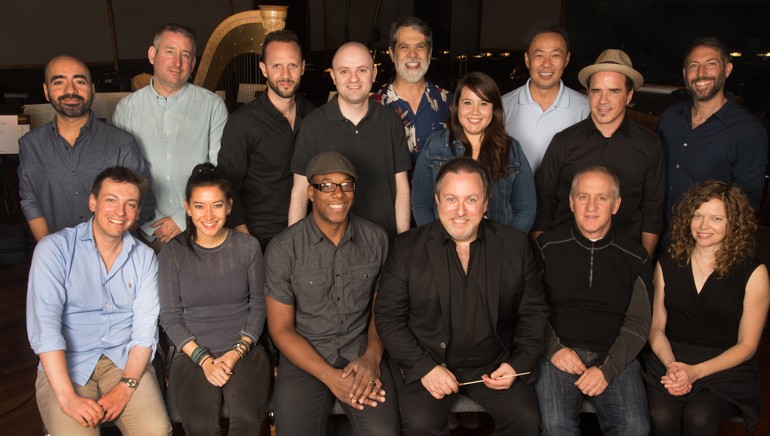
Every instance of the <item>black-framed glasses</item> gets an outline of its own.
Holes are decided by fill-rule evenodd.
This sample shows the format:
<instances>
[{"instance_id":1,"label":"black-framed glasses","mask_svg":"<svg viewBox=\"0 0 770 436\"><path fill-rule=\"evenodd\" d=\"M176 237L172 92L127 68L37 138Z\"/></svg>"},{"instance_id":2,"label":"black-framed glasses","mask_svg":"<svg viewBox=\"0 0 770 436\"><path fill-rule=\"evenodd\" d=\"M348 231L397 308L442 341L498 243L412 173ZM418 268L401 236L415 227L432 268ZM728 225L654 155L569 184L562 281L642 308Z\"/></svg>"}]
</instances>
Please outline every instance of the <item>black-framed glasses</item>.
<instances>
[{"instance_id":1,"label":"black-framed glasses","mask_svg":"<svg viewBox=\"0 0 770 436\"><path fill-rule=\"evenodd\" d=\"M314 188L322 192L328 193L335 192L338 186L343 192L351 192L355 191L356 187L355 182L345 182L339 183L325 182L323 183L315 184L311 184Z\"/></svg>"}]
</instances>

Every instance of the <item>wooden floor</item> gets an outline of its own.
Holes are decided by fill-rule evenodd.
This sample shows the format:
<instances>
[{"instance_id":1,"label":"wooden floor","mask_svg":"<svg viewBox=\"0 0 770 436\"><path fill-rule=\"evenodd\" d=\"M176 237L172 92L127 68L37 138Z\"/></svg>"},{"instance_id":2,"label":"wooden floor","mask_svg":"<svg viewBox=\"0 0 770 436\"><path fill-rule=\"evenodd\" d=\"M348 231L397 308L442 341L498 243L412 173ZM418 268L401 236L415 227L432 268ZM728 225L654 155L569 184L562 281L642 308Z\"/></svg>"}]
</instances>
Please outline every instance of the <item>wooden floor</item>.
<instances>
[{"instance_id":1,"label":"wooden floor","mask_svg":"<svg viewBox=\"0 0 770 436\"><path fill-rule=\"evenodd\" d=\"M34 382L36 371L37 359L31 350L26 336L25 321L25 301L28 263L6 267L0 266L0 436L9 436L42 435L42 426L34 396ZM770 339L766 331L758 352L758 358L761 376L763 407L756 435L770 435ZM473 432L460 429L453 432L453 436L470 435L479 436L492 434L492 424L486 419L482 419L482 428ZM740 436L746 433L742 425L729 423L720 431L720 436ZM588 424L584 434L600 434L593 425ZM176 425L174 435L184 434Z\"/></svg>"}]
</instances>

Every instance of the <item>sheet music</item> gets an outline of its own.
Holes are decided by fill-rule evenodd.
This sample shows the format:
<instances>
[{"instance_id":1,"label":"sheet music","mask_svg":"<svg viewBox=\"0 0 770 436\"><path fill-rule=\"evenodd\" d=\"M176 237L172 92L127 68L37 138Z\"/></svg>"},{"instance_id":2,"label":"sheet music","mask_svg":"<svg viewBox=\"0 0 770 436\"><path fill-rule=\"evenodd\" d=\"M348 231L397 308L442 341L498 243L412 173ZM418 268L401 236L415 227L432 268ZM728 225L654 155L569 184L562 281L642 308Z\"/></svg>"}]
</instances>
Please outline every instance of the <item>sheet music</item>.
<instances>
[{"instance_id":1,"label":"sheet music","mask_svg":"<svg viewBox=\"0 0 770 436\"><path fill-rule=\"evenodd\" d=\"M0 154L18 154L19 150L19 145L18 141L19 137L18 116L16 115L0 115Z\"/></svg>"},{"instance_id":2,"label":"sheet music","mask_svg":"<svg viewBox=\"0 0 770 436\"><path fill-rule=\"evenodd\" d=\"M106 93L96 93L93 101L92 109L97 118L103 120L112 126L112 118L116 107L119 101L131 94L128 92L110 92Z\"/></svg>"},{"instance_id":3,"label":"sheet music","mask_svg":"<svg viewBox=\"0 0 770 436\"><path fill-rule=\"evenodd\" d=\"M30 115L30 127L33 129L41 126L53 120L55 112L49 102L44 104L28 104L24 106L24 113Z\"/></svg>"}]
</instances>

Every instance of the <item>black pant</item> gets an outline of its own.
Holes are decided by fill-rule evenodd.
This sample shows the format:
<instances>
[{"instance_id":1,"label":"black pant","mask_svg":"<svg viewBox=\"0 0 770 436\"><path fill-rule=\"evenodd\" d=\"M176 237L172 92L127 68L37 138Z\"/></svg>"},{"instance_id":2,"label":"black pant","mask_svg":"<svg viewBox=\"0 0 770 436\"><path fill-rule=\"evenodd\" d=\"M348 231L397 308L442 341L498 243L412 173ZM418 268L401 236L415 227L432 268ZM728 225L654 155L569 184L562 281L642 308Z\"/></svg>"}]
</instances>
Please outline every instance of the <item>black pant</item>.
<instances>
[{"instance_id":1,"label":"black pant","mask_svg":"<svg viewBox=\"0 0 770 436\"><path fill-rule=\"evenodd\" d=\"M277 436L293 436L297 435L308 436L325 434L330 414L335 398L327 386L316 378L296 366L285 357L281 356L274 396L274 412ZM398 409L391 374L384 359L380 366L382 387L386 392L386 401L374 407L366 406L360 411L340 402L349 420L353 434L363 436L375 436L380 435L399 436L399 426ZM338 362L336 368L343 368L349 362Z\"/></svg>"},{"instance_id":2,"label":"black pant","mask_svg":"<svg viewBox=\"0 0 770 436\"><path fill-rule=\"evenodd\" d=\"M680 397L674 397L658 388L647 385L647 394L651 419L652 434L658 436L678 435L689 436L702 436L717 435L722 424L739 414L739 408L735 405L721 399L706 390L702 390L684 400Z\"/></svg>"},{"instance_id":3,"label":"black pant","mask_svg":"<svg viewBox=\"0 0 770 436\"><path fill-rule=\"evenodd\" d=\"M470 397L480 404L495 421L495 435L539 436L540 432L540 415L537 397L533 385L528 385L517 379L508 390L492 390L480 383L461 387L460 392ZM437 400L427 391L419 380L405 386L399 377L395 375L399 406L402 422L402 431L405 436L428 435L449 435L448 422L448 415L457 398L454 394Z\"/></svg>"},{"instance_id":4,"label":"black pant","mask_svg":"<svg viewBox=\"0 0 770 436\"><path fill-rule=\"evenodd\" d=\"M175 355L172 362L169 385L169 392L179 411L185 433L190 436L203 435L220 435L220 411L223 400L229 410L229 436L257 434L264 419L270 386L271 366L264 350L257 345L244 358L236 364L231 377L227 384L220 388L211 384L206 380L203 370L186 355L180 352Z\"/></svg>"}]
</instances>

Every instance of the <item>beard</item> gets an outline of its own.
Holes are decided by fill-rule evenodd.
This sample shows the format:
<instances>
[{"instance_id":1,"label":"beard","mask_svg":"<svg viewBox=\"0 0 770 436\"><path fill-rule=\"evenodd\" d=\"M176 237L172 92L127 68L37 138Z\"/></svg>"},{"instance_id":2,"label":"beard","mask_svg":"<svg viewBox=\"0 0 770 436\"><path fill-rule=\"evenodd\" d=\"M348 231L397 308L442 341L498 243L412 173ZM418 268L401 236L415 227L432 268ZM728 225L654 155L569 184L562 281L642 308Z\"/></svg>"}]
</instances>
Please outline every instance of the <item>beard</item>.
<instances>
[{"instance_id":1,"label":"beard","mask_svg":"<svg viewBox=\"0 0 770 436\"><path fill-rule=\"evenodd\" d=\"M416 83L422 81L429 68L430 60L424 62L418 58L406 58L402 61L396 62L395 65L396 73L400 78L409 83ZM420 63L419 67L415 70L411 70L406 67L406 63L415 63L413 62Z\"/></svg>"},{"instance_id":2,"label":"beard","mask_svg":"<svg viewBox=\"0 0 770 436\"><path fill-rule=\"evenodd\" d=\"M279 87L277 82L273 81L266 77L266 81L269 87L279 96L283 98L292 98L295 94L299 86L299 81L295 82L290 80L278 80L281 82L291 82L293 85L293 87L287 91L285 91Z\"/></svg>"},{"instance_id":3,"label":"beard","mask_svg":"<svg viewBox=\"0 0 770 436\"><path fill-rule=\"evenodd\" d=\"M723 88L726 81L726 74L723 72L716 77L700 76L692 80L685 80L685 86L688 93L695 101L708 101L718 94ZM696 89L693 83L704 79L713 81L713 85L711 87L702 90Z\"/></svg>"},{"instance_id":4,"label":"beard","mask_svg":"<svg viewBox=\"0 0 770 436\"><path fill-rule=\"evenodd\" d=\"M80 117L88 113L92 106L93 100L90 96L88 99L76 94L66 94L61 96L57 99L52 98L49 92L49 100L55 111L65 117L76 118ZM75 104L65 104L61 101L65 99L76 99L80 101Z\"/></svg>"}]
</instances>

